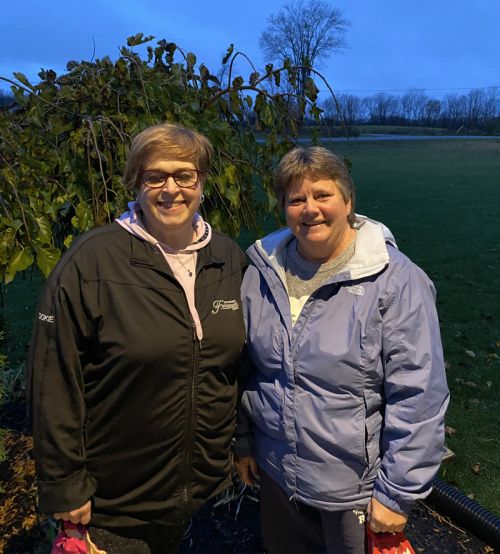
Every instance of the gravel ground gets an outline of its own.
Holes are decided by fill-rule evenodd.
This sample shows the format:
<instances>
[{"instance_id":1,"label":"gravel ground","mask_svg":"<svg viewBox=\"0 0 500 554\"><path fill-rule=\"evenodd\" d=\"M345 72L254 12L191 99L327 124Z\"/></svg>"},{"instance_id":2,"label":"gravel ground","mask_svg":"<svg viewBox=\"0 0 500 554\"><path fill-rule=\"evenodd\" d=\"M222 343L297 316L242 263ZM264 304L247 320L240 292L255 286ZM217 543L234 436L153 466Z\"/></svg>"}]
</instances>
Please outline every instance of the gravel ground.
<instances>
[{"instance_id":1,"label":"gravel ground","mask_svg":"<svg viewBox=\"0 0 500 554\"><path fill-rule=\"evenodd\" d=\"M216 506L207 506L199 513L182 545L181 554L259 554L263 553L258 522L258 503L257 494L250 491L229 503ZM417 554L493 554L494 550L474 536L453 524L449 519L437 513L421 501L414 509L407 525L406 533L414 549Z\"/></svg>"}]
</instances>

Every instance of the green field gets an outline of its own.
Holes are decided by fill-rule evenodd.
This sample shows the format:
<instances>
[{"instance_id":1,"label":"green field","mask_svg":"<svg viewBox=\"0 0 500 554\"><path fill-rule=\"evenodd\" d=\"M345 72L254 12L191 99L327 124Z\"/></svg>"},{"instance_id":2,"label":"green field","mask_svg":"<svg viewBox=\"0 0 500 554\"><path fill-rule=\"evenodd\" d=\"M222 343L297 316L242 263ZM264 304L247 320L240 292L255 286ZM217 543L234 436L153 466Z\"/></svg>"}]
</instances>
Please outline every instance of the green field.
<instances>
[{"instance_id":1,"label":"green field","mask_svg":"<svg viewBox=\"0 0 500 554\"><path fill-rule=\"evenodd\" d=\"M446 424L456 431L447 437L447 444L456 454L456 459L442 469L441 475L496 513L500 513L500 404L499 399L500 377L500 141L432 141L371 142L335 145L336 153L350 158L357 191L357 211L384 222L394 233L400 249L425 270L434 282L438 293L438 304L451 398Z\"/></svg>"},{"instance_id":2,"label":"green field","mask_svg":"<svg viewBox=\"0 0 500 554\"><path fill-rule=\"evenodd\" d=\"M457 133L457 129L449 129L442 127L429 127L418 125L386 125L364 124L355 124L347 128L347 134L352 137L360 136L370 134L425 136L442 136L459 135L463 137L465 135L499 135L500 131L500 127L493 127L487 132L474 129L470 129L462 130ZM312 133L316 133L321 137L342 137L346 136L346 130L343 126L322 124L312 126L302 125L299 130L300 137L307 137Z\"/></svg>"},{"instance_id":3,"label":"green field","mask_svg":"<svg viewBox=\"0 0 500 554\"><path fill-rule=\"evenodd\" d=\"M425 135L434 136L455 134L453 131L445 128L436 127L414 126L388 125L380 125L365 124L361 125L357 125L353 126L354 130L360 134L385 134L408 135Z\"/></svg>"},{"instance_id":4,"label":"green field","mask_svg":"<svg viewBox=\"0 0 500 554\"><path fill-rule=\"evenodd\" d=\"M452 396L446 424L452 429L446 443L456 454L456 458L442 469L441 475L494 512L500 513L499 443L500 409L498 394L500 383L500 141L477 140L421 141L336 143L334 150L352 161L352 173L357 189L357 212L382 221L393 231L401 250L424 269L436 284L449 384ZM35 306L35 296L40 284L18 279L5 290L4 326L7 334L4 348L12 367L23 359ZM248 234L243 241L248 243Z\"/></svg>"},{"instance_id":5,"label":"green field","mask_svg":"<svg viewBox=\"0 0 500 554\"><path fill-rule=\"evenodd\" d=\"M500 140L433 140L335 143L334 150L351 161L357 196L356 211L385 223L394 233L400 249L427 272L436 286L440 319L451 398L446 424L450 429L446 445L455 452L456 458L441 469L441 476L493 511L500 514L500 403L498 396L500 385Z\"/></svg>"}]
</instances>

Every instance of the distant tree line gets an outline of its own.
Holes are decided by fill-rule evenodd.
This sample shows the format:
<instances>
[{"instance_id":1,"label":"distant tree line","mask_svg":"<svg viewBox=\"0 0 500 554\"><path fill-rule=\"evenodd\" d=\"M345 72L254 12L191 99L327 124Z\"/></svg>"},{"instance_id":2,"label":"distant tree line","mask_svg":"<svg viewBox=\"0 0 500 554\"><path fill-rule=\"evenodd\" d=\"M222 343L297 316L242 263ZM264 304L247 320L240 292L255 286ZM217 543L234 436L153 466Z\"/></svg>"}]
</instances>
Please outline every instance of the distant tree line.
<instances>
[{"instance_id":1,"label":"distant tree line","mask_svg":"<svg viewBox=\"0 0 500 554\"><path fill-rule=\"evenodd\" d=\"M466 94L448 94L441 99L430 97L423 89L413 88L401 95L397 95L380 92L371 96L363 97L345 93L339 94L324 101L322 106L326 120L333 125L345 125L349 127L359 124L443 127L449 129L475 129L489 133L500 132L500 88L495 86L485 89L474 89Z\"/></svg>"},{"instance_id":2,"label":"distant tree line","mask_svg":"<svg viewBox=\"0 0 500 554\"><path fill-rule=\"evenodd\" d=\"M2 90L0 90L0 108L9 108L14 106L15 102L14 96L11 94Z\"/></svg>"}]
</instances>

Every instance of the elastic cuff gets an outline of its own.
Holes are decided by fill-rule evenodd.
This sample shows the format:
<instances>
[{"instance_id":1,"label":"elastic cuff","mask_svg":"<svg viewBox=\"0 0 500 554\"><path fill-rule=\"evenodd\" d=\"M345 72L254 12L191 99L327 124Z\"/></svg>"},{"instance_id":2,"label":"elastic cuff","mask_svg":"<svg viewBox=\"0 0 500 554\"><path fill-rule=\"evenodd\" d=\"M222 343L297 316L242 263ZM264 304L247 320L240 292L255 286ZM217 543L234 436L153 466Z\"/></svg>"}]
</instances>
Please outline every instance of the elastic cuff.
<instances>
[{"instance_id":1,"label":"elastic cuff","mask_svg":"<svg viewBox=\"0 0 500 554\"><path fill-rule=\"evenodd\" d=\"M97 488L97 482L95 478L86 471L86 469L83 469L66 478L55 481L48 481L38 480L39 511L43 513L64 512L73 510L82 506L94 495Z\"/></svg>"},{"instance_id":2,"label":"elastic cuff","mask_svg":"<svg viewBox=\"0 0 500 554\"><path fill-rule=\"evenodd\" d=\"M375 487L373 491L373 497L385 506L391 510L397 512L407 515L409 515L414 505L414 501L408 501L400 499L394 499L386 495L386 494Z\"/></svg>"}]
</instances>

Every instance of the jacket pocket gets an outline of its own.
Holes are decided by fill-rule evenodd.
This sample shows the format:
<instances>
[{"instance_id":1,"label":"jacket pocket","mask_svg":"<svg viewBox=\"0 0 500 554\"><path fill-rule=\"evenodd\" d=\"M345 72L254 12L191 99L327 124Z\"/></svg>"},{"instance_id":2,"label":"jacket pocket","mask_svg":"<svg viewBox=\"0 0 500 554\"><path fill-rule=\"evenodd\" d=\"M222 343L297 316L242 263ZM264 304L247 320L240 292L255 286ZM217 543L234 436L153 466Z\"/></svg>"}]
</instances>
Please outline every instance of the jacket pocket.
<instances>
[{"instance_id":1,"label":"jacket pocket","mask_svg":"<svg viewBox=\"0 0 500 554\"><path fill-rule=\"evenodd\" d=\"M283 390L277 378L272 380L259 380L251 384L244 393L242 400L243 406L255 425L264 433L273 438L281 438L283 435L281 422L283 410Z\"/></svg>"},{"instance_id":2,"label":"jacket pocket","mask_svg":"<svg viewBox=\"0 0 500 554\"><path fill-rule=\"evenodd\" d=\"M279 321L275 321L272 314L268 312L267 317L268 323L259 325L249 329L247 342L249 351L254 362L260 373L267 379L276 377L278 372L282 371L284 351L284 331Z\"/></svg>"},{"instance_id":3,"label":"jacket pocket","mask_svg":"<svg viewBox=\"0 0 500 554\"><path fill-rule=\"evenodd\" d=\"M377 462L380 456L380 438L382 422L382 414L378 411L368 416L365 416L364 435L364 452L366 467L365 474L368 474L373 467Z\"/></svg>"}]
</instances>

